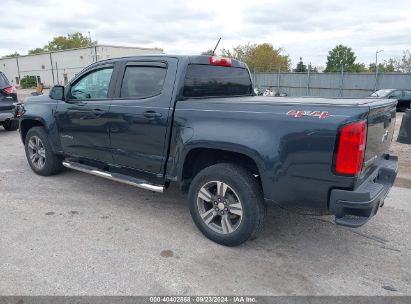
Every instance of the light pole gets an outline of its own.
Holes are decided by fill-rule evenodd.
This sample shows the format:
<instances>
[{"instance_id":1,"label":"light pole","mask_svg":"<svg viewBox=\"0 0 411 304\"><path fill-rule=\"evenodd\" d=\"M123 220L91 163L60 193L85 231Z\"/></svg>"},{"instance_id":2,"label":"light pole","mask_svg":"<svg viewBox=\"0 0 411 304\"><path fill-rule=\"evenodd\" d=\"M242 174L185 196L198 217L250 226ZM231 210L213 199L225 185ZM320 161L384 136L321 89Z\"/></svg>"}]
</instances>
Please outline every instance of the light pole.
<instances>
[{"instance_id":1,"label":"light pole","mask_svg":"<svg viewBox=\"0 0 411 304\"><path fill-rule=\"evenodd\" d=\"M341 55L341 81L340 94L341 98L343 96L344 86L344 65L346 60L347 62L347 55L346 53ZM337 56L340 57L340 53L338 52L337 51Z\"/></svg>"},{"instance_id":2,"label":"light pole","mask_svg":"<svg viewBox=\"0 0 411 304\"><path fill-rule=\"evenodd\" d=\"M311 61L308 66L307 77L307 86L306 95L309 96L310 81L310 77Z\"/></svg>"},{"instance_id":3,"label":"light pole","mask_svg":"<svg viewBox=\"0 0 411 304\"><path fill-rule=\"evenodd\" d=\"M378 54L381 52L383 52L383 50L378 50L376 51L375 62L375 90L373 91L377 91L378 74Z\"/></svg>"},{"instance_id":4,"label":"light pole","mask_svg":"<svg viewBox=\"0 0 411 304\"><path fill-rule=\"evenodd\" d=\"M88 31L89 39L90 47L90 51L91 61L94 62L93 58L92 43L90 31Z\"/></svg>"}]
</instances>

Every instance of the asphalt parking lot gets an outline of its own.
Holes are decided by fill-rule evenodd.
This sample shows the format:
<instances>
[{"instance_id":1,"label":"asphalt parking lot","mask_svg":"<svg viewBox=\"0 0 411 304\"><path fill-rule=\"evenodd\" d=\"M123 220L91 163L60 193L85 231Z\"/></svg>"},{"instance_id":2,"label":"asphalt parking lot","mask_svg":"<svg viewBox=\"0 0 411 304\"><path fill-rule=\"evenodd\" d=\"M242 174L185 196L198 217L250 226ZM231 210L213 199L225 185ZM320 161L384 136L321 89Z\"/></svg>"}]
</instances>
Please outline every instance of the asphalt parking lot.
<instances>
[{"instance_id":1,"label":"asphalt parking lot","mask_svg":"<svg viewBox=\"0 0 411 304\"><path fill-rule=\"evenodd\" d=\"M30 170L17 132L6 132L0 127L1 157L0 162L0 295L196 295L200 294L251 295L411 295L411 193L406 180L391 191L384 207L367 225L357 229L342 228L333 224L333 218L300 215L272 207L269 211L266 226L260 237L236 248L225 248L204 238L191 221L185 198L174 187L164 194L153 193L78 172L68 171L53 177L39 177Z\"/></svg>"}]
</instances>

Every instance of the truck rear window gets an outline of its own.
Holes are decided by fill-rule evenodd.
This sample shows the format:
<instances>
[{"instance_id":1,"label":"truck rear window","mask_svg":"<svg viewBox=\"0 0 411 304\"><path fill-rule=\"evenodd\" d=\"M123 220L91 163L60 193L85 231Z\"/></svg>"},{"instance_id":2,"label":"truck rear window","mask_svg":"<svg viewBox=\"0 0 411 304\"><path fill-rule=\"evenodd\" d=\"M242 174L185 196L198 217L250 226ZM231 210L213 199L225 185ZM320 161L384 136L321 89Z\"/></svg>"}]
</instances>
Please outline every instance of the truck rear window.
<instances>
[{"instance_id":1,"label":"truck rear window","mask_svg":"<svg viewBox=\"0 0 411 304\"><path fill-rule=\"evenodd\" d=\"M184 87L184 97L190 98L191 97L216 97L239 96L248 96L252 95L252 85L249 73L247 69L241 68L207 65L191 64L193 65L188 65Z\"/></svg>"}]
</instances>

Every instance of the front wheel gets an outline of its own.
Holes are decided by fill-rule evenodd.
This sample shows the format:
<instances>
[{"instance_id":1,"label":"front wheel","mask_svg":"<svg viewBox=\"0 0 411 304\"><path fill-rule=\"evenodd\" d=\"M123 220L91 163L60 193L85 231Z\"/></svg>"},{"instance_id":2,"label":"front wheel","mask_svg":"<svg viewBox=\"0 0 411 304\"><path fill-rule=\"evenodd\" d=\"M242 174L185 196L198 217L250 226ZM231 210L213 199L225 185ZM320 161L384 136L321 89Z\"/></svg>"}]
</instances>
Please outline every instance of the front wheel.
<instances>
[{"instance_id":1,"label":"front wheel","mask_svg":"<svg viewBox=\"0 0 411 304\"><path fill-rule=\"evenodd\" d=\"M53 175L63 170L62 161L62 157L53 153L52 147L50 143L49 139L46 133L42 127L32 127L28 132L25 139L25 146L26 156L29 164L33 171L39 175L46 176Z\"/></svg>"},{"instance_id":2,"label":"front wheel","mask_svg":"<svg viewBox=\"0 0 411 304\"><path fill-rule=\"evenodd\" d=\"M190 186L189 195L189 202L190 212L194 222L201 232L208 238L220 244L227 246L236 246L241 244L249 239L253 236L261 229L265 215L266 209L263 200L261 187L256 178L247 170L237 165L226 163L211 166L204 169L196 175Z\"/></svg>"}]
</instances>

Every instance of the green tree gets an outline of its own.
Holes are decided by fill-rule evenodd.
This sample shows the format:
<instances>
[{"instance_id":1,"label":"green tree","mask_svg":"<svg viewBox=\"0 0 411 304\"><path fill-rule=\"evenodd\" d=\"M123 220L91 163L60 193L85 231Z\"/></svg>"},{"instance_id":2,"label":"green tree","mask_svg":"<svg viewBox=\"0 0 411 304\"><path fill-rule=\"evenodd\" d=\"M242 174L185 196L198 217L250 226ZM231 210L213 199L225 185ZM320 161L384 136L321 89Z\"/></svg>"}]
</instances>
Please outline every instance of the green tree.
<instances>
[{"instance_id":1,"label":"green tree","mask_svg":"<svg viewBox=\"0 0 411 304\"><path fill-rule=\"evenodd\" d=\"M317 73L319 72L319 68L311 65L310 63L308 67L310 71L310 72Z\"/></svg>"},{"instance_id":2,"label":"green tree","mask_svg":"<svg viewBox=\"0 0 411 304\"><path fill-rule=\"evenodd\" d=\"M382 73L387 72L396 72L411 73L411 51L409 50L403 50L403 54L402 57L396 58L391 58L386 61L383 63L378 64L378 71ZM369 71L371 72L375 72L375 63L373 63L369 65Z\"/></svg>"},{"instance_id":3,"label":"green tree","mask_svg":"<svg viewBox=\"0 0 411 304\"><path fill-rule=\"evenodd\" d=\"M42 48L36 48L28 51L29 54L38 54L43 52L52 51L56 51L77 48L88 47L92 46L98 42L96 41L91 41L90 38L83 36L83 34L79 32L75 32L77 33L69 34L66 36L59 36L55 37L50 41Z\"/></svg>"},{"instance_id":4,"label":"green tree","mask_svg":"<svg viewBox=\"0 0 411 304\"><path fill-rule=\"evenodd\" d=\"M201 55L213 55L213 51L214 50L210 49L209 50L201 52Z\"/></svg>"},{"instance_id":5,"label":"green tree","mask_svg":"<svg viewBox=\"0 0 411 304\"><path fill-rule=\"evenodd\" d=\"M394 59L393 60L392 58L387 61L383 63L379 63L378 66L378 71L379 73L383 73L398 72L398 70L396 67L397 64ZM369 63L368 71L374 73L376 72L375 65L375 63L371 63L370 65Z\"/></svg>"},{"instance_id":6,"label":"green tree","mask_svg":"<svg viewBox=\"0 0 411 304\"><path fill-rule=\"evenodd\" d=\"M29 55L34 54L39 54L45 52L46 50L42 48L34 48L36 49L32 49L28 51L28 53Z\"/></svg>"},{"instance_id":7,"label":"green tree","mask_svg":"<svg viewBox=\"0 0 411 304\"><path fill-rule=\"evenodd\" d=\"M403 52L403 56L399 59L397 59L397 69L402 72L405 73L411 73L411 54L410 50L404 50Z\"/></svg>"},{"instance_id":8,"label":"green tree","mask_svg":"<svg viewBox=\"0 0 411 304\"><path fill-rule=\"evenodd\" d=\"M340 44L336 46L336 47L329 51L327 58L326 68L324 72L340 72L343 66L344 71L350 72L354 72L359 68L355 64L356 57L354 53L351 48L345 46Z\"/></svg>"},{"instance_id":9,"label":"green tree","mask_svg":"<svg viewBox=\"0 0 411 304\"><path fill-rule=\"evenodd\" d=\"M52 41L51 41L46 45L44 47L45 50L50 51L56 51L75 48L88 47L92 46L97 41L93 42L90 39L90 38L83 36L83 34L79 32L75 32L77 33L69 34L66 36L60 36L54 37Z\"/></svg>"},{"instance_id":10,"label":"green tree","mask_svg":"<svg viewBox=\"0 0 411 304\"><path fill-rule=\"evenodd\" d=\"M228 57L239 60L246 63L250 69L259 72L268 72L281 70L282 71L290 71L290 60L289 56L283 54L283 49L279 48L274 48L272 44L267 43L257 44L251 44L249 43L244 45L239 45L233 48L233 50L221 49L221 53L223 57Z\"/></svg>"},{"instance_id":11,"label":"green tree","mask_svg":"<svg viewBox=\"0 0 411 304\"><path fill-rule=\"evenodd\" d=\"M20 56L20 54L16 52L14 52L14 53L2 56L2 58L11 58Z\"/></svg>"},{"instance_id":12,"label":"green tree","mask_svg":"<svg viewBox=\"0 0 411 304\"><path fill-rule=\"evenodd\" d=\"M302 57L300 57L300 61L298 62L296 68L292 71L297 72L307 72L308 70L307 71L307 66L305 65L304 64L302 60Z\"/></svg>"},{"instance_id":13,"label":"green tree","mask_svg":"<svg viewBox=\"0 0 411 304\"><path fill-rule=\"evenodd\" d=\"M354 63L351 68L352 69L348 71L351 72L361 73L368 72L368 70L364 63Z\"/></svg>"}]
</instances>

